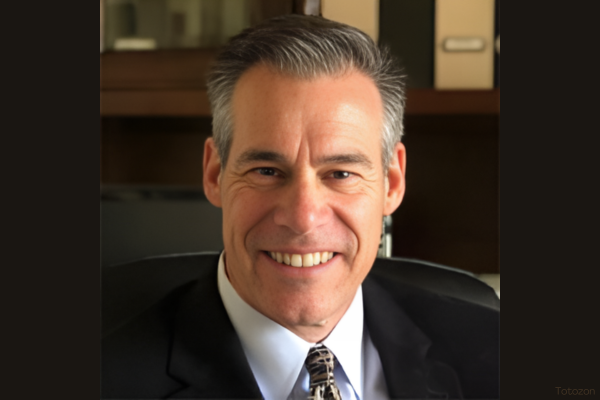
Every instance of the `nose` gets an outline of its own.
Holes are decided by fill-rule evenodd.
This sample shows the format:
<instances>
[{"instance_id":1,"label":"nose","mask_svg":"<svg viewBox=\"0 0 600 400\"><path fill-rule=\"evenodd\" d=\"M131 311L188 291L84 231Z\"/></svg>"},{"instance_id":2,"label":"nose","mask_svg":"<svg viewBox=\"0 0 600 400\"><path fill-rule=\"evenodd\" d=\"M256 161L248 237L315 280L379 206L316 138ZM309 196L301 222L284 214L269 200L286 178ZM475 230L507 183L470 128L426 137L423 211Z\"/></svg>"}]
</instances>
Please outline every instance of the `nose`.
<instances>
[{"instance_id":1,"label":"nose","mask_svg":"<svg viewBox=\"0 0 600 400\"><path fill-rule=\"evenodd\" d=\"M326 190L320 183L317 177L305 176L300 176L295 179L290 180L281 190L278 201L278 205L274 215L274 220L277 225L289 227L296 234L300 235L309 233L317 228L326 224L331 218L333 214L332 210L327 206L327 195Z\"/></svg>"}]
</instances>

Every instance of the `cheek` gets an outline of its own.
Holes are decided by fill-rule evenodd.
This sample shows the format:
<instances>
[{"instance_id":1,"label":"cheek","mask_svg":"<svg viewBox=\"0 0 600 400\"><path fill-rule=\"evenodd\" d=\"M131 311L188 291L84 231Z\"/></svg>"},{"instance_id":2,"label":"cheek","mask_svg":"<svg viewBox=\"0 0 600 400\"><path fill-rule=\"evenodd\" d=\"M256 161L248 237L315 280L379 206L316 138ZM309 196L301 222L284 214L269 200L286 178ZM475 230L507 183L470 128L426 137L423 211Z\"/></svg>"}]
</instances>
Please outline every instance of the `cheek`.
<instances>
[{"instance_id":1,"label":"cheek","mask_svg":"<svg viewBox=\"0 0 600 400\"><path fill-rule=\"evenodd\" d=\"M256 225L262 220L267 217L272 207L271 203L273 196L269 196L251 189L243 188L243 189L229 192L223 208L223 217L229 229L235 231L237 236L237 234L246 235L250 229Z\"/></svg>"},{"instance_id":2,"label":"cheek","mask_svg":"<svg viewBox=\"0 0 600 400\"><path fill-rule=\"evenodd\" d=\"M383 214L383 199L378 196L373 196L363 195L361 196L350 196L336 200L334 207L336 213L341 220L354 234L358 241L359 251L373 247L373 243L378 247L381 230Z\"/></svg>"}]
</instances>

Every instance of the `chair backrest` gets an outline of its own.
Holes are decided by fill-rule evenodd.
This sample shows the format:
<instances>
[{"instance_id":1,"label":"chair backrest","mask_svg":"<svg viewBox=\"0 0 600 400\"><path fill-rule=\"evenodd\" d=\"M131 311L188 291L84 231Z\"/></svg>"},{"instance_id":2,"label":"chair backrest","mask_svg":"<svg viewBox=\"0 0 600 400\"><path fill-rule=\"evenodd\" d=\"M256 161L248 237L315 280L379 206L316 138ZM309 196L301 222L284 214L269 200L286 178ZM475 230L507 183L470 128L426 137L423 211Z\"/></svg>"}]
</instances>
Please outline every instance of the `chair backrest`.
<instances>
[{"instance_id":1,"label":"chair backrest","mask_svg":"<svg viewBox=\"0 0 600 400\"><path fill-rule=\"evenodd\" d=\"M213 261L216 265L220 252L201 252L199 253L177 254L144 258L134 262L106 267L102 268L101 276L102 282L102 336L108 334L130 319L161 299L174 289L198 278L209 270L205 267Z\"/></svg>"},{"instance_id":2,"label":"chair backrest","mask_svg":"<svg viewBox=\"0 0 600 400\"><path fill-rule=\"evenodd\" d=\"M131 263L102 268L102 335L108 334L161 299L174 289L209 273L211 269L206 267L217 264L219 252L204 252L200 253L178 254L147 258ZM373 272L385 278L393 279L432 292L499 310L500 301L492 288L468 272L461 270L418 260L401 258L376 259L376 267Z\"/></svg>"},{"instance_id":3,"label":"chair backrest","mask_svg":"<svg viewBox=\"0 0 600 400\"><path fill-rule=\"evenodd\" d=\"M494 289L470 272L425 261L414 259L393 257L385 259L377 259L376 263L379 274L428 291L499 310L500 306L500 301Z\"/></svg>"}]
</instances>

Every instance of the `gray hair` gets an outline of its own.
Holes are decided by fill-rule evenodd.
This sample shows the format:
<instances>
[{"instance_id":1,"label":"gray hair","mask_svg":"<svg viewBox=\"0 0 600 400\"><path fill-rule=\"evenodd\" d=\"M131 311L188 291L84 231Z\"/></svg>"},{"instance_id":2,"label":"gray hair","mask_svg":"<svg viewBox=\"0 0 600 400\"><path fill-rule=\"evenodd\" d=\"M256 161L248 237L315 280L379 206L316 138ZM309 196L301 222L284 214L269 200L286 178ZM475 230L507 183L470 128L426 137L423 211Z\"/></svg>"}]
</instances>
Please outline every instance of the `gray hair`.
<instances>
[{"instance_id":1,"label":"gray hair","mask_svg":"<svg viewBox=\"0 0 600 400\"><path fill-rule=\"evenodd\" d=\"M385 170L389 166L395 144L401 140L403 134L404 92L404 78L387 49L380 49L368 35L357 29L341 23L318 17L291 14L270 19L243 31L231 39L219 55L208 77L207 84L213 117L213 136L223 167L225 167L231 146L233 129L232 98L236 83L245 71L258 64L264 64L283 74L305 79L309 79L321 76L339 76L351 70L362 72L373 80L381 95L384 110L382 140L382 159Z\"/></svg>"}]
</instances>

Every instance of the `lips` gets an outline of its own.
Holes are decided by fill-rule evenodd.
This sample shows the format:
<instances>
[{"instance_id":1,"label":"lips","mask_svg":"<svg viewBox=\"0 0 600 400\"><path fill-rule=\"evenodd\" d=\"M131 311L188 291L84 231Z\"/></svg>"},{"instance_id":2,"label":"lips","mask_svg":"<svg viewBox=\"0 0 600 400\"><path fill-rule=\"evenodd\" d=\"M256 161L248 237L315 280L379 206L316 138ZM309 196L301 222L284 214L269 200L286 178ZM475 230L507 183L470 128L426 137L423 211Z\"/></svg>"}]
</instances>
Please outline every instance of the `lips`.
<instances>
[{"instance_id":1,"label":"lips","mask_svg":"<svg viewBox=\"0 0 600 400\"><path fill-rule=\"evenodd\" d=\"M320 252L301 254L295 254L275 252L266 252L271 258L280 263L291 266L300 268L301 267L310 267L324 263L331 259L336 253L326 251L324 252Z\"/></svg>"}]
</instances>

